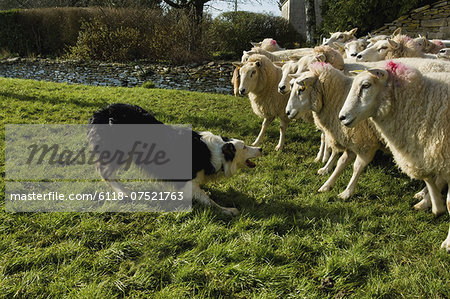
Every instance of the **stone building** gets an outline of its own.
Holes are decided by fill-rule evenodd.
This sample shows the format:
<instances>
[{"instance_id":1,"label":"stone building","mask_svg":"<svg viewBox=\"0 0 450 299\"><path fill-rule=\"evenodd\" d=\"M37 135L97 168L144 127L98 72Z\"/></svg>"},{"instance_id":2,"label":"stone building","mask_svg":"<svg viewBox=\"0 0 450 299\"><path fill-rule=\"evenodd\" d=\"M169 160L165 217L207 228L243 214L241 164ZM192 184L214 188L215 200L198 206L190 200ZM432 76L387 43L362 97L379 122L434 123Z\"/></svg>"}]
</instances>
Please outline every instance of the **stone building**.
<instances>
[{"instance_id":1,"label":"stone building","mask_svg":"<svg viewBox=\"0 0 450 299\"><path fill-rule=\"evenodd\" d=\"M294 27L293 28L303 36L305 36L306 32L305 11L305 0L285 0L282 4L282 17L290 22L289 23ZM315 0L315 8L316 26L320 24L322 20L321 9L322 4L323 0Z\"/></svg>"}]
</instances>

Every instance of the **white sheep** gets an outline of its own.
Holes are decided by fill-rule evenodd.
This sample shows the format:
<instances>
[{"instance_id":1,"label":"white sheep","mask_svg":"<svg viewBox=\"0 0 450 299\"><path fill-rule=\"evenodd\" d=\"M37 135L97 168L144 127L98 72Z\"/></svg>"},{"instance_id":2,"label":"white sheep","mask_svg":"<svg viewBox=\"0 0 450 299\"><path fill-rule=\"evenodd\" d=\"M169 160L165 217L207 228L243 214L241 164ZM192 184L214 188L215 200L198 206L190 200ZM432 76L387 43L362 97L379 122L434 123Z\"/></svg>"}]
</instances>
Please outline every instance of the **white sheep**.
<instances>
[{"instance_id":1,"label":"white sheep","mask_svg":"<svg viewBox=\"0 0 450 299\"><path fill-rule=\"evenodd\" d=\"M344 60L338 51L328 46L321 45L314 48L312 54L301 57L297 62L287 62L282 68L283 74L282 78L279 83L278 87L280 93L286 93L290 91L290 81L289 74L299 74L303 72L308 70L310 64L316 62L325 62L330 64L337 69L342 70L344 67Z\"/></svg>"},{"instance_id":2,"label":"white sheep","mask_svg":"<svg viewBox=\"0 0 450 299\"><path fill-rule=\"evenodd\" d=\"M303 56L307 55L312 54L313 50L312 48L306 48L292 49L273 52L270 52L260 48L256 47L257 48L253 48L249 51L244 51L241 60L242 63L246 62L250 56L256 54L260 54L265 56L269 58L272 62L279 61L285 61L289 60L289 57L294 56Z\"/></svg>"},{"instance_id":3,"label":"white sheep","mask_svg":"<svg viewBox=\"0 0 450 299\"><path fill-rule=\"evenodd\" d=\"M405 35L395 35L392 39L384 40L377 41L373 46L367 48L363 51L359 53L356 58L358 62L377 61L388 59L404 57L424 57L424 54L421 50L419 45L414 40L409 37Z\"/></svg>"},{"instance_id":4,"label":"white sheep","mask_svg":"<svg viewBox=\"0 0 450 299\"><path fill-rule=\"evenodd\" d=\"M366 48L368 44L367 40L364 38L360 38L362 39L353 40L346 43L345 44L336 42L334 44L335 48L338 48L340 53L342 54L343 58L347 58L352 60L356 60L356 57L359 52L361 52L366 49Z\"/></svg>"},{"instance_id":5,"label":"white sheep","mask_svg":"<svg viewBox=\"0 0 450 299\"><path fill-rule=\"evenodd\" d=\"M265 56L256 54L249 57L248 61L244 64L240 63L233 63L235 66L240 67L240 80L239 91L241 95L248 95L253 109L254 113L264 119L261 130L253 145L257 145L261 143L266 130L270 123L276 118L280 118L280 136L278 144L275 149L282 150L284 143L286 129L289 123L289 119L285 113L285 109L289 95L287 94L283 95L278 92L278 83L281 79L282 73L281 69L275 65Z\"/></svg>"},{"instance_id":6,"label":"white sheep","mask_svg":"<svg viewBox=\"0 0 450 299\"><path fill-rule=\"evenodd\" d=\"M277 42L277 41L271 38L266 38L261 42L251 42L252 46L254 47L258 47L270 52L280 51L285 49L280 47Z\"/></svg>"},{"instance_id":7,"label":"white sheep","mask_svg":"<svg viewBox=\"0 0 450 299\"><path fill-rule=\"evenodd\" d=\"M414 40L419 46L423 53L437 54L440 50L444 48L444 45L442 41L438 40L429 40L425 37L418 35L420 36L414 39Z\"/></svg>"},{"instance_id":8,"label":"white sheep","mask_svg":"<svg viewBox=\"0 0 450 299\"><path fill-rule=\"evenodd\" d=\"M436 179L443 180L448 186L450 182L450 73L432 73L423 75L414 68L390 61L384 69L371 69L356 76L344 105L338 115L344 125L353 126L368 118L373 123L392 153L396 162L400 169L412 178L424 180L430 193L432 204L432 212L436 215L444 213L445 209L439 189L436 185ZM450 229L446 240L441 244L450 253ZM447 196L447 206L450 213L450 187Z\"/></svg>"},{"instance_id":9,"label":"white sheep","mask_svg":"<svg viewBox=\"0 0 450 299\"><path fill-rule=\"evenodd\" d=\"M329 191L333 186L336 180L342 172L347 164L355 160L353 175L346 189L338 196L344 199L351 197L354 193L358 179L367 164L371 162L377 150L380 148L381 144L374 131L366 121L353 128L348 128L341 124L338 117L339 110L342 106L346 98L353 80L334 68L329 64L319 63L315 63L310 66L310 71L305 72L294 79L294 83L286 109L289 118L293 119L306 112L313 111L315 122L318 127L325 132L325 137L328 144L333 147L333 152L345 151L339 159L336 168L332 174L319 190L319 192Z\"/></svg>"},{"instance_id":10,"label":"white sheep","mask_svg":"<svg viewBox=\"0 0 450 299\"><path fill-rule=\"evenodd\" d=\"M330 33L330 38L324 41L323 45L327 45L334 48L335 47L334 42L345 43L352 40L355 40L356 38L354 35L358 29L359 28L353 28L353 29L349 31Z\"/></svg>"},{"instance_id":11,"label":"white sheep","mask_svg":"<svg viewBox=\"0 0 450 299\"><path fill-rule=\"evenodd\" d=\"M446 72L450 72L450 62L442 60L437 60L421 58L399 58L397 59L393 59L393 61L405 64L417 68L420 72L425 73ZM384 67L387 61L367 62L358 62L348 63L346 59L343 69L344 73L348 75L352 73L352 71L365 70L371 68L375 68Z\"/></svg>"}]
</instances>

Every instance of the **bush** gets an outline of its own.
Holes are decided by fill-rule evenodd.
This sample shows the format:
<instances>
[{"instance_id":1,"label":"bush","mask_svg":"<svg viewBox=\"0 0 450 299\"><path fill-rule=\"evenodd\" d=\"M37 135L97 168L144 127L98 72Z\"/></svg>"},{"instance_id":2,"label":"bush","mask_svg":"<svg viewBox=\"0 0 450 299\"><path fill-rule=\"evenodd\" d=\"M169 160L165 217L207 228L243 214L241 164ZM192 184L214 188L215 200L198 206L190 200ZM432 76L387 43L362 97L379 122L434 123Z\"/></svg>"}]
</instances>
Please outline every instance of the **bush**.
<instances>
[{"instance_id":1,"label":"bush","mask_svg":"<svg viewBox=\"0 0 450 299\"><path fill-rule=\"evenodd\" d=\"M156 87L155 83L151 81L145 81L142 85L143 88L152 89Z\"/></svg>"},{"instance_id":2,"label":"bush","mask_svg":"<svg viewBox=\"0 0 450 299\"><path fill-rule=\"evenodd\" d=\"M240 57L243 50L248 50L251 46L250 41L260 41L268 37L276 39L279 44L283 47L290 48L294 47L294 44L302 42L301 37L288 23L285 19L265 14L261 14L246 12L227 12L222 14L212 22L209 35L209 39L212 44L213 51L231 52L235 54L235 58Z\"/></svg>"},{"instance_id":3,"label":"bush","mask_svg":"<svg viewBox=\"0 0 450 299\"><path fill-rule=\"evenodd\" d=\"M142 44L140 42L141 38L139 30L129 27L124 27L112 28L106 24L97 19L91 22L86 22L82 24L76 45L69 49L70 52L69 57L81 59L85 59L105 61L123 61L132 60L138 58L143 58L145 49L141 49Z\"/></svg>"},{"instance_id":4,"label":"bush","mask_svg":"<svg viewBox=\"0 0 450 299\"><path fill-rule=\"evenodd\" d=\"M295 42L299 42L300 38L283 18L268 15L243 12L225 13L213 20L206 14L201 28L197 28L183 10L174 10L122 8L117 9L101 8L44 8L40 9L19 10L0 12L0 51L7 53L17 53L21 56L64 56L77 59L109 61L129 61L137 59L145 59L178 63L207 60L212 58L221 59L237 59L246 50L250 48L250 41L259 41L267 37L275 38L283 47L293 47ZM203 34L201 40L192 43L199 29Z\"/></svg>"}]
</instances>

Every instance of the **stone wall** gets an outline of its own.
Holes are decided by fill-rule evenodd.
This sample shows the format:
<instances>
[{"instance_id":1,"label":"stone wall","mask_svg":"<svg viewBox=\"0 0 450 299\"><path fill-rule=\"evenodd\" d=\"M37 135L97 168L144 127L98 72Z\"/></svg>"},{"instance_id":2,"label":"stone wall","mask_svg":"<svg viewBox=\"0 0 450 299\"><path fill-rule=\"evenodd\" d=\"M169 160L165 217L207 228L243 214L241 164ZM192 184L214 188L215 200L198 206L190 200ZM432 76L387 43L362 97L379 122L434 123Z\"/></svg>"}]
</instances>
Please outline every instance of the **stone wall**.
<instances>
[{"instance_id":1,"label":"stone wall","mask_svg":"<svg viewBox=\"0 0 450 299\"><path fill-rule=\"evenodd\" d=\"M445 1L439 1L429 5L412 10L409 14L402 16L391 23L388 23L384 26L373 32L373 34L391 34L396 29L400 27L402 28L402 33L412 37L415 37L419 35L425 36L430 39L437 39L450 40L450 1L443 0Z\"/></svg>"}]
</instances>

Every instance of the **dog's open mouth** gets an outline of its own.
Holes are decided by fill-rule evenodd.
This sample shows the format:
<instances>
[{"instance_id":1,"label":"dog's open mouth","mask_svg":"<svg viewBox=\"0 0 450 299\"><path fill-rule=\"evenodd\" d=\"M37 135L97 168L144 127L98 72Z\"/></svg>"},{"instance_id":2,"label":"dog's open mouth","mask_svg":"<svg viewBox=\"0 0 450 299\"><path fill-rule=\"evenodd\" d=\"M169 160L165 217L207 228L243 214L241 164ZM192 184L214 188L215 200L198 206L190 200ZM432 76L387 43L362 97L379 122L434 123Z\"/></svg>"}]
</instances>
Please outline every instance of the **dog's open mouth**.
<instances>
[{"instance_id":1,"label":"dog's open mouth","mask_svg":"<svg viewBox=\"0 0 450 299\"><path fill-rule=\"evenodd\" d=\"M256 167L256 164L253 162L249 160L251 159L248 159L244 162L246 163L247 167L252 168Z\"/></svg>"}]
</instances>

